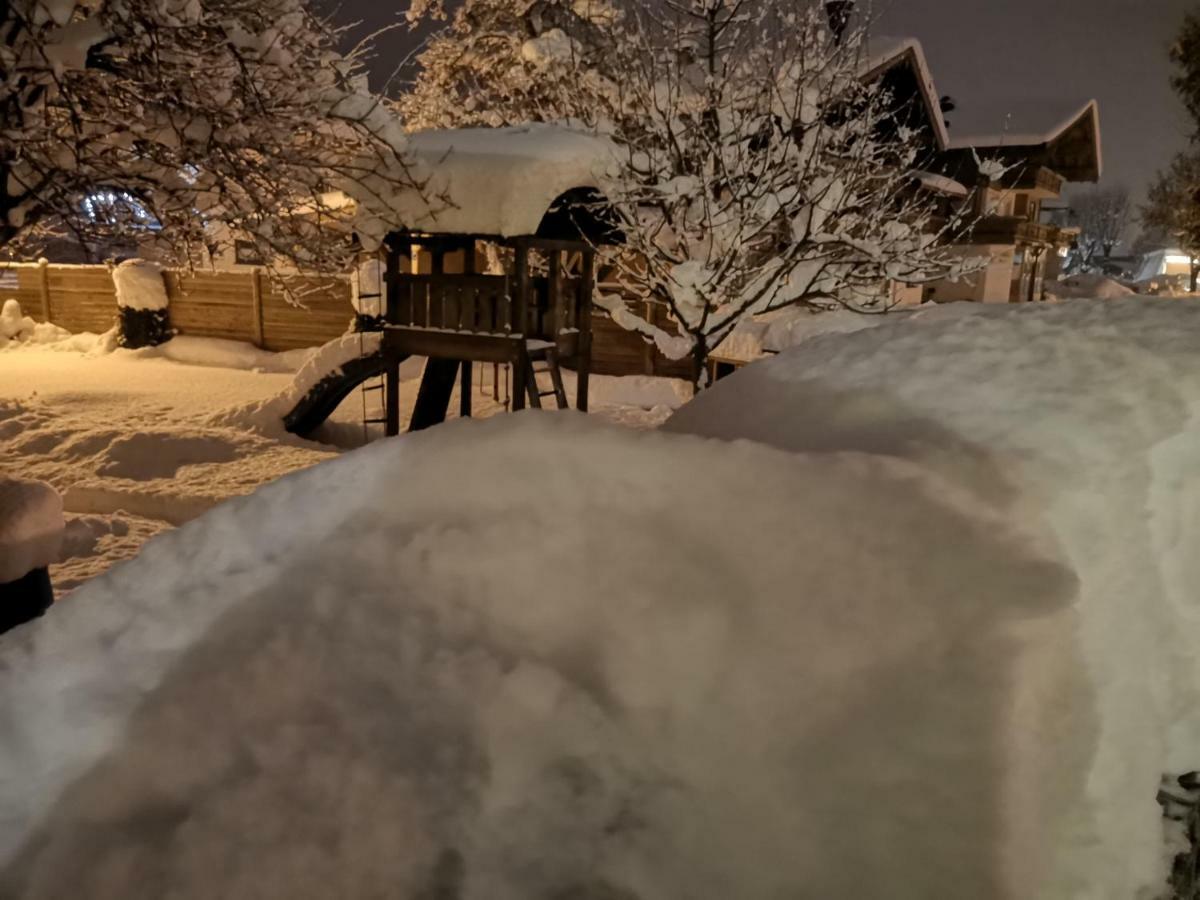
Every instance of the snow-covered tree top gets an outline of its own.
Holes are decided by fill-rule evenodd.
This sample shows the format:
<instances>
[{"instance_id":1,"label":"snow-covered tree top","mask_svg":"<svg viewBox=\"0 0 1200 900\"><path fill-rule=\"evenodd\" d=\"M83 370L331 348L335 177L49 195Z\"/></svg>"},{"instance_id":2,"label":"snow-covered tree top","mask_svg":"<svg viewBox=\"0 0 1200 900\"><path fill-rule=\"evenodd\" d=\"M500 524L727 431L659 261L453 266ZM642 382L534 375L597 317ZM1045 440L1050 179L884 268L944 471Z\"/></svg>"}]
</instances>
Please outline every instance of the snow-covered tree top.
<instances>
[{"instance_id":1,"label":"snow-covered tree top","mask_svg":"<svg viewBox=\"0 0 1200 900\"><path fill-rule=\"evenodd\" d=\"M418 180L425 190L399 190L388 198L397 223L411 230L441 233L514 236L535 234L543 217L557 198L576 188L601 188L612 173L616 150L607 139L564 127L533 123L520 127L433 130L410 135L408 153Z\"/></svg>"}]
</instances>

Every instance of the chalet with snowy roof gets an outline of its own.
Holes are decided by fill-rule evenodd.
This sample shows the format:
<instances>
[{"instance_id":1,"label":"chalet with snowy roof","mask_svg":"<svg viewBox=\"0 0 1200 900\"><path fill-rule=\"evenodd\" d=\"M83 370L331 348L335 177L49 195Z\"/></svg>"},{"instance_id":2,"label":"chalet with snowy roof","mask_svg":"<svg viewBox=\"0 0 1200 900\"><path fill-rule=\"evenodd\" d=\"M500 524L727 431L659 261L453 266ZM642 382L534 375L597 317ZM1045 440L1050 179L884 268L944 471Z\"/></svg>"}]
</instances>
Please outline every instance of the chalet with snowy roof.
<instances>
[{"instance_id":1,"label":"chalet with snowy roof","mask_svg":"<svg viewBox=\"0 0 1200 900\"><path fill-rule=\"evenodd\" d=\"M1060 197L1066 184L1098 181L1103 170L1099 110L1095 100L1075 102L1017 101L973 105L967 102L950 114L947 149L939 168L960 184L973 186L978 221L964 240L964 254L990 259L986 269L960 281L939 283L926 289L924 299L988 302L1026 302L1042 299L1045 279L1057 274L1060 254L1064 254L1074 233L1043 221L1041 204Z\"/></svg>"}]
</instances>

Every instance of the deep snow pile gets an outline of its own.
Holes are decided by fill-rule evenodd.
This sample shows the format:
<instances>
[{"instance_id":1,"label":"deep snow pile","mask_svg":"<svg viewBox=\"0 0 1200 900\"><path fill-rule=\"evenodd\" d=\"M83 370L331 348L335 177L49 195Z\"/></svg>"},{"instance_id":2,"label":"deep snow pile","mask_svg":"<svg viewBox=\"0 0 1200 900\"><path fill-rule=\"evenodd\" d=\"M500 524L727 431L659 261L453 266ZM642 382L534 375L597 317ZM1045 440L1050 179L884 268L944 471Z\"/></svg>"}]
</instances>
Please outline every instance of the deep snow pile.
<instances>
[{"instance_id":1,"label":"deep snow pile","mask_svg":"<svg viewBox=\"0 0 1200 900\"><path fill-rule=\"evenodd\" d=\"M19 302L15 299L7 299L0 308L0 349L4 349L14 344L25 342L48 344L63 340L69 337L69 332L49 323L38 323L24 314Z\"/></svg>"},{"instance_id":2,"label":"deep snow pile","mask_svg":"<svg viewBox=\"0 0 1200 900\"><path fill-rule=\"evenodd\" d=\"M1080 580L1081 645L1087 676L1096 693L1097 732L1093 755L1086 766L1087 791L1072 798L1070 829L1059 836L1056 872L1043 896L1127 899L1161 882L1160 811L1154 800L1160 776L1200 768L1200 656L1195 639L1200 573L1200 361L1200 303L1140 299L1073 302L1057 306L980 307L971 315L887 324L855 335L819 337L793 352L748 368L682 409L667 425L668 430L751 440L798 451L857 451L911 460L937 471L1001 513L1043 526L1046 550L1057 547Z\"/></svg>"},{"instance_id":3,"label":"deep snow pile","mask_svg":"<svg viewBox=\"0 0 1200 900\"><path fill-rule=\"evenodd\" d=\"M42 482L0 474L0 584L16 581L32 571L47 567L58 560L62 544L65 525L62 500L51 486Z\"/></svg>"},{"instance_id":4,"label":"deep snow pile","mask_svg":"<svg viewBox=\"0 0 1200 900\"><path fill-rule=\"evenodd\" d=\"M457 897L461 900L821 898L1031 897L1065 797L1081 791L1090 697L1072 678L1071 576L985 504L905 461L828 453L801 457L757 446L614 428L574 414L529 412L482 422L458 422L355 452L231 502L150 544L136 561L83 587L67 605L0 645L0 699L0 894L30 898Z\"/></svg>"},{"instance_id":5,"label":"deep snow pile","mask_svg":"<svg viewBox=\"0 0 1200 900\"><path fill-rule=\"evenodd\" d=\"M813 338L828 334L848 334L896 321L925 320L970 313L980 308L980 304L968 302L956 302L946 304L896 308L880 313L863 313L845 309L820 310L803 307L791 307L759 316L744 318L714 351L713 356L728 359L750 361L795 347Z\"/></svg>"},{"instance_id":6,"label":"deep snow pile","mask_svg":"<svg viewBox=\"0 0 1200 900\"><path fill-rule=\"evenodd\" d=\"M1115 299L1132 295L1134 291L1118 281L1101 274L1083 273L1055 281L1046 281L1045 291L1052 296L1064 299Z\"/></svg>"}]
</instances>

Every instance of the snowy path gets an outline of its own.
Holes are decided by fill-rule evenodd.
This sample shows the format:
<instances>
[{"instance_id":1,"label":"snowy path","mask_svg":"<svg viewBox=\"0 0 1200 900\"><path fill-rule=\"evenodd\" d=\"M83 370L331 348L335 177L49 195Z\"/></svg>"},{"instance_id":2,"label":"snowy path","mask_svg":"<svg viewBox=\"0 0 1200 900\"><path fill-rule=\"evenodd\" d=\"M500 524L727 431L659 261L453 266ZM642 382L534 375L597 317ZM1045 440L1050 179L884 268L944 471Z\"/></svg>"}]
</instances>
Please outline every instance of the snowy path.
<instances>
[{"instance_id":1,"label":"snowy path","mask_svg":"<svg viewBox=\"0 0 1200 900\"><path fill-rule=\"evenodd\" d=\"M173 340L164 350L99 354L83 352L94 342L82 337L58 344L12 346L0 352L0 470L50 482L63 494L68 523L63 562L51 569L59 595L137 553L145 541L167 529L188 522L229 497L246 494L288 473L315 465L363 442L363 398L354 391L318 436L330 444L311 443L286 434L274 418L256 420L246 413L286 389L307 353L267 354L243 344L187 338ZM600 379L596 415L632 427L654 427L671 413L664 404L647 411L636 405L639 393L657 401L670 398L677 386L638 379ZM419 361L406 367L401 395L402 418L410 415L421 370ZM474 397L474 414L483 419L504 410L490 398L490 388ZM368 417L380 416L379 409L368 409ZM457 391L451 409L458 409ZM490 386L490 366L484 376Z\"/></svg>"}]
</instances>

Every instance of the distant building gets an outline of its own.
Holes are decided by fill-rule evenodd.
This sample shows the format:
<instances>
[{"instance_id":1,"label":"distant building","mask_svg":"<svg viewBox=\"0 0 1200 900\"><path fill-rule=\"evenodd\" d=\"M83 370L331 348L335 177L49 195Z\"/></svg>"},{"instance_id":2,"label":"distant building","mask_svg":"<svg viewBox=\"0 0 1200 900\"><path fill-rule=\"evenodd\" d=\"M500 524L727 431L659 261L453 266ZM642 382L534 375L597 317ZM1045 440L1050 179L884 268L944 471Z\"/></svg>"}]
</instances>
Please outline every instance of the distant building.
<instances>
[{"instance_id":1,"label":"distant building","mask_svg":"<svg viewBox=\"0 0 1200 900\"><path fill-rule=\"evenodd\" d=\"M1060 198L1065 184L1098 181L1102 168L1099 110L1095 100L1076 103L1029 101L963 107L951 114L948 147L942 163L945 172L960 182L977 187L974 201L979 220L963 243L963 255L989 258L990 262L984 270L957 283L943 281L926 289L926 298L937 301L966 300L981 302L1025 302L1043 299L1045 279L1057 277L1063 256L1078 234L1077 228L1042 217L1043 203ZM999 162L1005 172L992 181L981 170Z\"/></svg>"}]
</instances>

